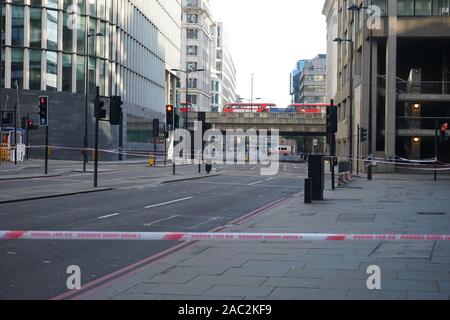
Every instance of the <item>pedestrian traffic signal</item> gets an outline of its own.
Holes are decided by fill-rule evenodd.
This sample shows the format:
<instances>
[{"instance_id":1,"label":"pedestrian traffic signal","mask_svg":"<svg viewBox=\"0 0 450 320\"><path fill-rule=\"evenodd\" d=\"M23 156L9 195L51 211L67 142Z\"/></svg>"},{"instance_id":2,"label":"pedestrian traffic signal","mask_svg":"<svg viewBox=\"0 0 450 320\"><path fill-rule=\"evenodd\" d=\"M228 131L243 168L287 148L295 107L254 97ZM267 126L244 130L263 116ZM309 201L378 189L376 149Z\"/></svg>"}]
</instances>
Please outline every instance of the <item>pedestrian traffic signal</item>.
<instances>
[{"instance_id":1,"label":"pedestrian traffic signal","mask_svg":"<svg viewBox=\"0 0 450 320\"><path fill-rule=\"evenodd\" d=\"M95 113L95 117L99 119L105 119L107 114L106 109L105 111L104 106L105 104L103 100L101 100L99 96L96 96L94 99Z\"/></svg>"},{"instance_id":2,"label":"pedestrian traffic signal","mask_svg":"<svg viewBox=\"0 0 450 320\"><path fill-rule=\"evenodd\" d=\"M48 126L49 121L48 112L48 97L46 96L40 96L39 99L39 125L42 126Z\"/></svg>"},{"instance_id":3,"label":"pedestrian traffic signal","mask_svg":"<svg viewBox=\"0 0 450 320\"><path fill-rule=\"evenodd\" d=\"M360 128L360 139L361 143L366 142L368 139L368 130L364 128Z\"/></svg>"},{"instance_id":4,"label":"pedestrian traffic signal","mask_svg":"<svg viewBox=\"0 0 450 320\"><path fill-rule=\"evenodd\" d=\"M444 123L441 127L441 131L440 129L441 135L441 141L447 141L448 139L447 134L448 128L449 130L449 125L448 123Z\"/></svg>"},{"instance_id":5,"label":"pedestrian traffic signal","mask_svg":"<svg viewBox=\"0 0 450 320\"><path fill-rule=\"evenodd\" d=\"M328 107L327 108L327 123L326 125L327 129L327 133L331 133L333 134L337 133L338 129L337 109L337 107L333 105Z\"/></svg>"},{"instance_id":6,"label":"pedestrian traffic signal","mask_svg":"<svg viewBox=\"0 0 450 320\"><path fill-rule=\"evenodd\" d=\"M167 105L166 108L166 127L168 131L172 131L175 130L175 110L173 105Z\"/></svg>"},{"instance_id":7,"label":"pedestrian traffic signal","mask_svg":"<svg viewBox=\"0 0 450 320\"><path fill-rule=\"evenodd\" d=\"M122 96L112 96L110 100L110 124L113 125L120 125L121 123L121 119L123 111L122 108L123 103L121 97Z\"/></svg>"}]
</instances>

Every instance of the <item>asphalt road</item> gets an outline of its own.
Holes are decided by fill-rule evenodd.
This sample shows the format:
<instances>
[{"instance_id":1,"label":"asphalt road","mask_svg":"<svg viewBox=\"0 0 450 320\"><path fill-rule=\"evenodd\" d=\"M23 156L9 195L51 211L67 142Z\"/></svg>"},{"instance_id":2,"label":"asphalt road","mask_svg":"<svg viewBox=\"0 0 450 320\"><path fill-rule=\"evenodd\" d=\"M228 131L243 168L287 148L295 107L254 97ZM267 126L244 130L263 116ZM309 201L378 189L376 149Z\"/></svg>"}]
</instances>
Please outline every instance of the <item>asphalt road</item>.
<instances>
[{"instance_id":1,"label":"asphalt road","mask_svg":"<svg viewBox=\"0 0 450 320\"><path fill-rule=\"evenodd\" d=\"M157 185L139 183L110 191L92 194L0 205L0 230L10 230L139 231L155 232L162 231L205 232L217 227L224 226L233 220L273 202L301 191L303 182L300 178L305 176L305 166L298 164L282 164L278 175L271 177L261 177L257 167L226 167L227 171L221 176L189 181ZM82 241L72 242L50 241L9 241L0 243L0 299L50 299L67 291L66 282L68 276L66 272L68 266L75 265L81 267L83 285L158 253L177 244L172 242L92 242ZM69 179L85 179L85 176L73 177Z\"/></svg>"}]
</instances>

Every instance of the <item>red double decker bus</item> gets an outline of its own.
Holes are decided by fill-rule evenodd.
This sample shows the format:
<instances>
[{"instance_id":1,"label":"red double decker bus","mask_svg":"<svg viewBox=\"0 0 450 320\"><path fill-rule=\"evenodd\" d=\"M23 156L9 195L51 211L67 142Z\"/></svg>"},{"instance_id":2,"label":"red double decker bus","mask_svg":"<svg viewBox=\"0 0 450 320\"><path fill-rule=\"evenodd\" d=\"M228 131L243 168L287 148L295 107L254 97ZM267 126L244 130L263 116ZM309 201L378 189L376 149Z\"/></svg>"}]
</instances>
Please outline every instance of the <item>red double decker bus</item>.
<instances>
[{"instance_id":1,"label":"red double decker bus","mask_svg":"<svg viewBox=\"0 0 450 320\"><path fill-rule=\"evenodd\" d=\"M277 108L276 104L268 103L229 103L224 106L223 111L225 113L245 113L243 112L250 113L268 113Z\"/></svg>"},{"instance_id":2,"label":"red double decker bus","mask_svg":"<svg viewBox=\"0 0 450 320\"><path fill-rule=\"evenodd\" d=\"M326 108L329 107L329 104L325 104L321 103L322 104L291 104L286 110L286 112L297 113L306 113L311 114L326 113Z\"/></svg>"},{"instance_id":3,"label":"red double decker bus","mask_svg":"<svg viewBox=\"0 0 450 320\"><path fill-rule=\"evenodd\" d=\"M192 104L187 104L189 103L182 102L180 105L179 111L183 113L189 112L193 112L194 110L192 106Z\"/></svg>"}]
</instances>

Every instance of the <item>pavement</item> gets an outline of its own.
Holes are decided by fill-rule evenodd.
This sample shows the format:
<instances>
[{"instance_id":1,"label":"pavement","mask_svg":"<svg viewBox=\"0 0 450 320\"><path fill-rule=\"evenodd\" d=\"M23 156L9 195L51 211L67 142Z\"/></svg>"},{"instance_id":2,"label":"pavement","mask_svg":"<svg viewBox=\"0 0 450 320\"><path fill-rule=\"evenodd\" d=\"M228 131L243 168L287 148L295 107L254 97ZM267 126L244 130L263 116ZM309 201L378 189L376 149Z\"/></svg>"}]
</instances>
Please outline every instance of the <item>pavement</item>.
<instances>
[{"instance_id":1,"label":"pavement","mask_svg":"<svg viewBox=\"0 0 450 320\"><path fill-rule=\"evenodd\" d=\"M208 241L181 244L179 249L150 259L151 263L144 264L118 276L99 279L97 285L85 284L86 290L64 296L73 299L158 300L238 300L247 299L258 300L275 299L290 300L294 299L367 300L375 299L448 300L450 296L450 242L393 242L385 241L365 242L228 242ZM327 200L309 205L303 204L302 192L296 192L275 206L259 212L251 218L227 227L229 232L249 232L373 234L450 234L450 212L448 208L448 194L450 183L447 179L435 183L420 176L420 180L413 180L414 176L391 175L375 177L372 183L357 177L353 183L335 191L326 191L325 196ZM378 266L381 271L381 290L368 290L368 266Z\"/></svg>"}]
</instances>

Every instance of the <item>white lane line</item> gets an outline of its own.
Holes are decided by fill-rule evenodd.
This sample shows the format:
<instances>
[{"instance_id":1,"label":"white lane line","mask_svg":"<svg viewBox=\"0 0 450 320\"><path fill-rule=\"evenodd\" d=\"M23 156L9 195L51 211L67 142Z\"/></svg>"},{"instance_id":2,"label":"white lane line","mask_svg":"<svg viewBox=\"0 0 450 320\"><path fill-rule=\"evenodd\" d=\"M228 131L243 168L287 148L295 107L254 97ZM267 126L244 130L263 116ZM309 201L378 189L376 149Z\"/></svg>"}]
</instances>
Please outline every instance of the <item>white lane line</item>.
<instances>
[{"instance_id":1,"label":"white lane line","mask_svg":"<svg viewBox=\"0 0 450 320\"><path fill-rule=\"evenodd\" d=\"M145 227L149 227L160 222L162 222L174 219L175 218L180 217L177 215L175 215L164 219L158 220L151 223L146 224L142 225Z\"/></svg>"},{"instance_id":2,"label":"white lane line","mask_svg":"<svg viewBox=\"0 0 450 320\"><path fill-rule=\"evenodd\" d=\"M215 217L213 218L212 218L208 220L193 226L188 229L192 230L195 229L199 227L210 223L222 219L221 217Z\"/></svg>"},{"instance_id":3,"label":"white lane line","mask_svg":"<svg viewBox=\"0 0 450 320\"><path fill-rule=\"evenodd\" d=\"M121 215L121 213L115 213L113 214L102 216L96 219L100 220L109 218Z\"/></svg>"},{"instance_id":4,"label":"white lane line","mask_svg":"<svg viewBox=\"0 0 450 320\"><path fill-rule=\"evenodd\" d=\"M163 206L179 202L190 200L194 198L195 197L185 197L187 198L183 198L175 200L162 203L158 204L152 205L145 207L145 209L149 209Z\"/></svg>"},{"instance_id":5,"label":"white lane line","mask_svg":"<svg viewBox=\"0 0 450 320\"><path fill-rule=\"evenodd\" d=\"M274 180L276 178L271 178L264 180L255 182L253 183L248 184L248 186L252 186L263 183L265 182Z\"/></svg>"}]
</instances>

